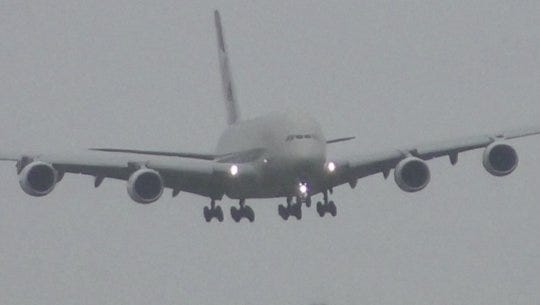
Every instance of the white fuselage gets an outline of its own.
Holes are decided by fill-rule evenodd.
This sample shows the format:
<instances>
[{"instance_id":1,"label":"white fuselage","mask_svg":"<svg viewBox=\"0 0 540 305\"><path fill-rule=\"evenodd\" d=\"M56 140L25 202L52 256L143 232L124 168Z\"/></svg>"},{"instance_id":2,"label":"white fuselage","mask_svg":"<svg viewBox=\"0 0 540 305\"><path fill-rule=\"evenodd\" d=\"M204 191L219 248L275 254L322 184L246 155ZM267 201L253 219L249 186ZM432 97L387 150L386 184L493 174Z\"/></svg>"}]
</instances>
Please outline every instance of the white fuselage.
<instances>
[{"instance_id":1,"label":"white fuselage","mask_svg":"<svg viewBox=\"0 0 540 305\"><path fill-rule=\"evenodd\" d=\"M257 178L247 183L233 184L227 188L226 193L230 198L267 198L287 196L291 197L297 195L300 182L308 187L309 195L321 192L326 158L326 140L318 123L313 119L307 116L295 117L289 114L271 114L250 120L241 121L229 126L221 136L215 152L219 155L231 153L249 151L254 152L240 157L235 160L226 161L241 164L248 164L257 170Z\"/></svg>"}]
</instances>

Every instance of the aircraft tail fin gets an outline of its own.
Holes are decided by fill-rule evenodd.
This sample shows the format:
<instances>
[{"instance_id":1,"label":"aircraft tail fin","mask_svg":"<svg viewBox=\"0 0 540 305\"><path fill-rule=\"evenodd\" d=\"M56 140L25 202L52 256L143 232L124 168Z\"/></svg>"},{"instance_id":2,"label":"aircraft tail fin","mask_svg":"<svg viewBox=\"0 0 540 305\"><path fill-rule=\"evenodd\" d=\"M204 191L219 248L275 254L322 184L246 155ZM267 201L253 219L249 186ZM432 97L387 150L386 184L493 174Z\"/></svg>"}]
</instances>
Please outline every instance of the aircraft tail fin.
<instances>
[{"instance_id":1,"label":"aircraft tail fin","mask_svg":"<svg viewBox=\"0 0 540 305\"><path fill-rule=\"evenodd\" d=\"M226 106L227 116L227 121L229 125L236 123L240 119L240 115L233 87L232 78L231 72L229 66L229 62L225 44L219 11L215 10L214 14L215 20L215 25L217 34L218 50L219 61L222 81L224 97Z\"/></svg>"}]
</instances>

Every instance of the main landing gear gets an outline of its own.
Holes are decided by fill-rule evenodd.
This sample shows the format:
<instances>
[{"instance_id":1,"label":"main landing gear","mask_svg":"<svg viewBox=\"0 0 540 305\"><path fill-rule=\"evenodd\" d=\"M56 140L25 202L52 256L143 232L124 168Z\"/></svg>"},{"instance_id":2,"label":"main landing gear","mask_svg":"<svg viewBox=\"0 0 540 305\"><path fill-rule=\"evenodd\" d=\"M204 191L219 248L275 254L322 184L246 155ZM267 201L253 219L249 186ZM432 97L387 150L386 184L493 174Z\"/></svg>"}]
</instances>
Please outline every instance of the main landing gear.
<instances>
[{"instance_id":1,"label":"main landing gear","mask_svg":"<svg viewBox=\"0 0 540 305\"><path fill-rule=\"evenodd\" d=\"M245 200L241 199L239 202L239 208L232 206L230 212L231 212L231 216L235 222L239 222L242 218L247 218L252 223L255 219L255 215L253 209L245 204Z\"/></svg>"},{"instance_id":2,"label":"main landing gear","mask_svg":"<svg viewBox=\"0 0 540 305\"><path fill-rule=\"evenodd\" d=\"M295 216L299 221L302 217L302 209L301 211L302 202L300 197L296 197L296 203L292 204L292 197L287 197L287 206L282 205L280 204L278 208L278 212L281 217L285 220L286 220L291 216Z\"/></svg>"},{"instance_id":3,"label":"main landing gear","mask_svg":"<svg viewBox=\"0 0 540 305\"><path fill-rule=\"evenodd\" d=\"M206 206L204 207L203 212L204 217L206 221L206 222L210 222L213 218L215 218L220 222L222 222L224 218L223 213L223 211L221 207L215 205L215 200L212 199L211 202L210 207Z\"/></svg>"},{"instance_id":4,"label":"main landing gear","mask_svg":"<svg viewBox=\"0 0 540 305\"><path fill-rule=\"evenodd\" d=\"M319 202L317 202L317 211L320 217L324 217L326 213L330 213L334 218L337 214L337 209L335 203L332 201L328 201L328 191L324 191L323 194L323 203Z\"/></svg>"}]
</instances>

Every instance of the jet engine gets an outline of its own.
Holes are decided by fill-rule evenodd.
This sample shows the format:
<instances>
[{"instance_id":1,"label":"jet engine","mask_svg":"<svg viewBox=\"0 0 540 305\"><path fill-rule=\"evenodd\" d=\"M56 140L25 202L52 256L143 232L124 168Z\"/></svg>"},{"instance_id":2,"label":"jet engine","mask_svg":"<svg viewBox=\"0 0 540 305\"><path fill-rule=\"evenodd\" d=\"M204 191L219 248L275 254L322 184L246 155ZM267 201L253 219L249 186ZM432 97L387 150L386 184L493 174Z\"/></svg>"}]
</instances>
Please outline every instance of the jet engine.
<instances>
[{"instance_id":1,"label":"jet engine","mask_svg":"<svg viewBox=\"0 0 540 305\"><path fill-rule=\"evenodd\" d=\"M151 203L159 199L163 192L163 179L157 171L150 169L144 168L136 171L130 176L127 182L127 191L132 200L136 202L146 204Z\"/></svg>"},{"instance_id":2,"label":"jet engine","mask_svg":"<svg viewBox=\"0 0 540 305\"><path fill-rule=\"evenodd\" d=\"M483 154L483 165L486 170L491 174L495 176L505 176L513 172L516 168L518 164L518 156L516 150L510 145L506 143L496 143L491 144L487 146Z\"/></svg>"},{"instance_id":3,"label":"jet engine","mask_svg":"<svg viewBox=\"0 0 540 305\"><path fill-rule=\"evenodd\" d=\"M38 197L47 195L52 191L59 180L59 176L57 170L53 168L53 166L47 163L40 161L34 161L24 167L19 174L19 183L24 192L29 195Z\"/></svg>"},{"instance_id":4,"label":"jet engine","mask_svg":"<svg viewBox=\"0 0 540 305\"><path fill-rule=\"evenodd\" d=\"M425 161L415 157L409 157L400 161L397 165L394 171L394 175L395 181L400 188L404 191L409 192L415 192L419 191L423 189L427 186L430 181L430 171Z\"/></svg>"}]
</instances>

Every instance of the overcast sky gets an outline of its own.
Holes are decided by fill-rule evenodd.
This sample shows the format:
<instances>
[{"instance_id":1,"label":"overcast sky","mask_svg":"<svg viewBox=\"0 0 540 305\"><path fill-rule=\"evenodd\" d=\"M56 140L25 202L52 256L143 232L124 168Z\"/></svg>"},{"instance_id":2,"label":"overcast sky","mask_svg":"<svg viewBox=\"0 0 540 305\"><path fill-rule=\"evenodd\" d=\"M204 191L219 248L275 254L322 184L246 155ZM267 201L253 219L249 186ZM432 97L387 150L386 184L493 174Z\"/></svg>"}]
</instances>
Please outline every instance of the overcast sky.
<instances>
[{"instance_id":1,"label":"overcast sky","mask_svg":"<svg viewBox=\"0 0 540 305\"><path fill-rule=\"evenodd\" d=\"M479 134L540 123L540 3L536 1L442 1L429 4L424 1L384 2L336 1L22 1L0 0L0 149L69 150L96 146L146 149L211 152L225 124L212 11L220 8L242 116L251 118L269 111L307 112L319 120L328 137L357 136L356 142L334 145L329 153L338 155L368 152L440 139ZM512 141L520 155L520 166L509 178L493 178L481 167L481 150L463 154L454 168L446 158L430 162L433 181L424 191L409 195L379 175L361 180L353 191L347 185L334 190L339 216L320 219L313 208L304 210L304 220L283 222L276 210L283 199L248 201L257 214L255 223L233 223L228 212L233 200L223 200L226 222L206 224L201 212L208 199L183 193L173 200L168 192L156 203L144 206L133 203L126 194L125 182L107 180L95 191L91 177L67 175L51 195L36 199L21 192L13 163L0 163L0 304L9 304L529 304L540 302L540 187L540 137Z\"/></svg>"}]
</instances>

